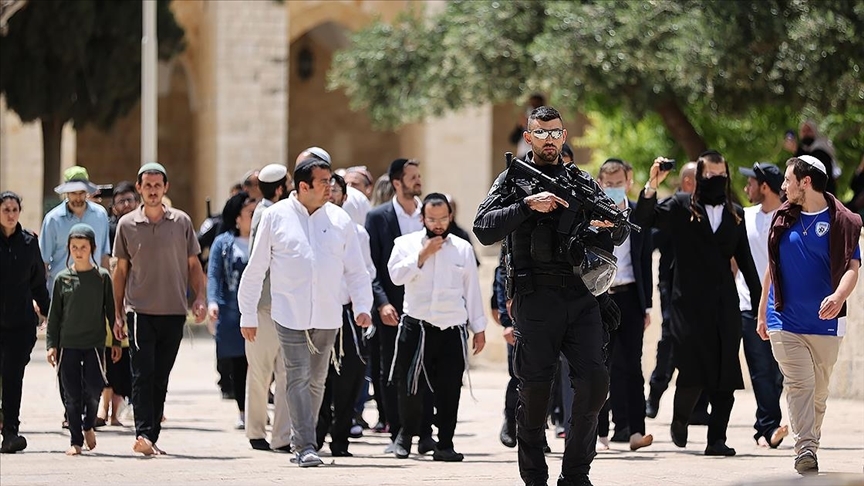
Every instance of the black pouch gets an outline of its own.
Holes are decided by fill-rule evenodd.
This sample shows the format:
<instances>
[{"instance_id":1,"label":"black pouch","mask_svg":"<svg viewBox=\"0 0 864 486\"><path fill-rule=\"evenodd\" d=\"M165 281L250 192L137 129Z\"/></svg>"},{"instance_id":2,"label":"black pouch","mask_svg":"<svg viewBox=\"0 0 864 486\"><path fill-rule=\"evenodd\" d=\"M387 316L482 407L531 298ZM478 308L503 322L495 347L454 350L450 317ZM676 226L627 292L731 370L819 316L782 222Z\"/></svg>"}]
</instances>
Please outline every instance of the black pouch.
<instances>
[{"instance_id":1,"label":"black pouch","mask_svg":"<svg viewBox=\"0 0 864 486\"><path fill-rule=\"evenodd\" d=\"M531 233L530 242L530 251L532 259L537 262L545 263L552 262L558 250L556 243L556 230L548 219L538 223Z\"/></svg>"},{"instance_id":2,"label":"black pouch","mask_svg":"<svg viewBox=\"0 0 864 486\"><path fill-rule=\"evenodd\" d=\"M535 289L534 287L533 274L528 270L520 270L515 273L513 280L514 280L514 290L515 294L526 295L533 293Z\"/></svg>"}]
</instances>

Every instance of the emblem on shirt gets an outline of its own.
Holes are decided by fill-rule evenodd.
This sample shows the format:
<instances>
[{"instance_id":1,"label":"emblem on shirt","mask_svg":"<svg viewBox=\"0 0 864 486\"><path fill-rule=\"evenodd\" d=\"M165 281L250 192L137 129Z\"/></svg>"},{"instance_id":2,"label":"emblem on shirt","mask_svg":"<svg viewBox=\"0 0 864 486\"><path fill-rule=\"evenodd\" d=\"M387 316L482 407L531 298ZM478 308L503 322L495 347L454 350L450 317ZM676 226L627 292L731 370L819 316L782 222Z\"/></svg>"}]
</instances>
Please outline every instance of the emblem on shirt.
<instances>
[{"instance_id":1,"label":"emblem on shirt","mask_svg":"<svg viewBox=\"0 0 864 486\"><path fill-rule=\"evenodd\" d=\"M831 225L827 222L818 222L815 229L816 231L817 236L821 237L825 235L828 231Z\"/></svg>"}]
</instances>

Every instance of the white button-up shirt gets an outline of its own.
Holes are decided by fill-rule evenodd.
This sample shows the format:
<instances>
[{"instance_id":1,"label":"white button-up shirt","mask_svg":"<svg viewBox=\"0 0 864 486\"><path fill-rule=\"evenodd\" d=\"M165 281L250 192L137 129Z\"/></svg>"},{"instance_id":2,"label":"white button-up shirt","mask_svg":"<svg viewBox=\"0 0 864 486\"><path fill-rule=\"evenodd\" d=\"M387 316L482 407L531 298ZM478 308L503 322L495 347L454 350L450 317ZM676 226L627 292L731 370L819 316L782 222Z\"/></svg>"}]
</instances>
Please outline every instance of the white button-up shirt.
<instances>
[{"instance_id":1,"label":"white button-up shirt","mask_svg":"<svg viewBox=\"0 0 864 486\"><path fill-rule=\"evenodd\" d=\"M345 280L356 316L372 308L371 278L364 264L354 224L345 211L329 202L310 215L293 193L289 198L276 203L264 212L256 234L253 249L238 290L238 302L241 314L241 327L258 327L257 308L265 276L270 269L272 307L271 312L274 321L284 327L294 330L321 329L339 329L342 324L341 282Z\"/></svg>"},{"instance_id":2,"label":"white button-up shirt","mask_svg":"<svg viewBox=\"0 0 864 486\"><path fill-rule=\"evenodd\" d=\"M365 224L367 214L371 209L371 204L365 194L359 190L350 186L347 186L346 199L341 208L346 211L355 223L361 225Z\"/></svg>"},{"instance_id":3,"label":"white button-up shirt","mask_svg":"<svg viewBox=\"0 0 864 486\"><path fill-rule=\"evenodd\" d=\"M370 241L370 237L364 226L355 223L355 228L361 252L363 257L363 261L369 274L371 279L374 279L376 275L376 269L372 260L371 256ZM341 289L341 301L343 305L351 303L350 292L346 280L343 279ZM362 309L363 312L371 313L371 308L367 309Z\"/></svg>"},{"instance_id":4,"label":"white button-up shirt","mask_svg":"<svg viewBox=\"0 0 864 486\"><path fill-rule=\"evenodd\" d=\"M486 321L475 257L470 243L456 236L449 235L440 250L426 260L422 268L418 266L420 251L427 240L426 231L424 229L396 238L388 264L388 270L394 285L405 285L405 296L403 308L405 314L444 329L468 323L474 333L485 331Z\"/></svg>"},{"instance_id":5,"label":"white button-up shirt","mask_svg":"<svg viewBox=\"0 0 864 486\"><path fill-rule=\"evenodd\" d=\"M421 218L421 211L422 203L419 198L415 198L415 209L413 213L409 215L399 203L395 195L392 200L401 235L406 235L418 231L423 230L424 228Z\"/></svg>"}]
</instances>

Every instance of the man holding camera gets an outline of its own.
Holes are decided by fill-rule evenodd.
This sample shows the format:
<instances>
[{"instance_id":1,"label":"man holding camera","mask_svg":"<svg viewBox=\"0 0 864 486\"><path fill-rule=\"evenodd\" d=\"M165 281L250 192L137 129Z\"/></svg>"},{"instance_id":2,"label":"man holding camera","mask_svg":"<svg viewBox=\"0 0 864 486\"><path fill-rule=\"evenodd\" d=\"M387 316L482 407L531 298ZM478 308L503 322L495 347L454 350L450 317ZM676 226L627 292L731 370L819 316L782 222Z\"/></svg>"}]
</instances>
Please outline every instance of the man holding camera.
<instances>
[{"instance_id":1,"label":"man holding camera","mask_svg":"<svg viewBox=\"0 0 864 486\"><path fill-rule=\"evenodd\" d=\"M614 240L607 229L612 223L592 221L591 215L581 211L575 214L571 234L562 234L556 231L569 203L550 192L540 191L532 181L508 169L498 177L478 211L474 224L474 232L480 242L487 245L504 239L508 254L508 297L512 297L512 313L515 323L516 344L514 367L519 383L519 401L516 414L519 470L525 485L547 485L548 471L544 456L546 412L559 351L570 361L571 384L577 397L574 402L558 486L591 485L588 475L595 452L598 413L606 398L608 390L608 374L604 365L604 321L618 319L601 319L601 310L615 314L614 303L604 294L600 299L605 305L601 306L584 281L572 270L584 260L586 248L598 248L611 254ZM531 112L523 138L531 147L526 163L548 176L569 180L581 175L577 167L565 168L559 156L567 135L559 111L542 105ZM619 244L629 235L625 226L614 230L615 241ZM596 193L602 195L602 190L587 176Z\"/></svg>"}]
</instances>

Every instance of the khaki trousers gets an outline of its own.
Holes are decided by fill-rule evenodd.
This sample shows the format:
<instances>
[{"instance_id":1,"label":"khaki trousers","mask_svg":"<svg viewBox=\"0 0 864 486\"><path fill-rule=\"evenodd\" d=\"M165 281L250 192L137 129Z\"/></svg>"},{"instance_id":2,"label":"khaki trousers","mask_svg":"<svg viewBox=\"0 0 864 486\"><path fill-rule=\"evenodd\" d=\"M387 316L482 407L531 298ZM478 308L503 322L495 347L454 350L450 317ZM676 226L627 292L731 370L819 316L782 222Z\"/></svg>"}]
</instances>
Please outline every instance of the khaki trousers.
<instances>
[{"instance_id":1,"label":"khaki trousers","mask_svg":"<svg viewBox=\"0 0 864 486\"><path fill-rule=\"evenodd\" d=\"M795 452L799 453L807 449L816 454L819 447L821 432L829 390L829 380L837 359L842 337L806 334L798 334L785 331L771 331L769 335L773 354L783 375L789 414L795 445Z\"/></svg>"},{"instance_id":2,"label":"khaki trousers","mask_svg":"<svg viewBox=\"0 0 864 486\"><path fill-rule=\"evenodd\" d=\"M258 308L258 327L255 342L245 342L245 350L248 363L246 401L245 407L246 419L246 436L250 439L266 439L268 395L273 374L275 373L274 414L270 444L272 449L290 445L291 428L286 394L287 382L285 369L275 323L272 319L270 306Z\"/></svg>"}]
</instances>

